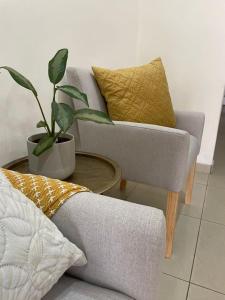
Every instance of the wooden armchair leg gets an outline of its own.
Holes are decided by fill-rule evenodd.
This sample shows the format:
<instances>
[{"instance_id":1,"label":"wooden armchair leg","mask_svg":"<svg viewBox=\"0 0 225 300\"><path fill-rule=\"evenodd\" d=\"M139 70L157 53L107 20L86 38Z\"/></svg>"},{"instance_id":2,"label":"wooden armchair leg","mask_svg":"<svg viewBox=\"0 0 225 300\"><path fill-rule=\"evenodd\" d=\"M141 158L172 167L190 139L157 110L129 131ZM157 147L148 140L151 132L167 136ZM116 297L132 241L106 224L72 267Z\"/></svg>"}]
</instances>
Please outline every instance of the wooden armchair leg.
<instances>
[{"instance_id":1,"label":"wooden armchair leg","mask_svg":"<svg viewBox=\"0 0 225 300\"><path fill-rule=\"evenodd\" d=\"M196 164L195 162L194 165L192 167L188 176L186 188L185 200L185 204L190 204L192 200L192 193L194 180Z\"/></svg>"},{"instance_id":2,"label":"wooden armchair leg","mask_svg":"<svg viewBox=\"0 0 225 300\"><path fill-rule=\"evenodd\" d=\"M177 206L178 208L179 193L175 192L168 192L167 201L166 220L166 253L165 257L168 258L170 258L172 254L173 250L173 244L174 234L176 222Z\"/></svg>"},{"instance_id":3,"label":"wooden armchair leg","mask_svg":"<svg viewBox=\"0 0 225 300\"><path fill-rule=\"evenodd\" d=\"M127 181L124 179L122 179L120 183L120 190L123 191L127 188L126 187Z\"/></svg>"}]
</instances>

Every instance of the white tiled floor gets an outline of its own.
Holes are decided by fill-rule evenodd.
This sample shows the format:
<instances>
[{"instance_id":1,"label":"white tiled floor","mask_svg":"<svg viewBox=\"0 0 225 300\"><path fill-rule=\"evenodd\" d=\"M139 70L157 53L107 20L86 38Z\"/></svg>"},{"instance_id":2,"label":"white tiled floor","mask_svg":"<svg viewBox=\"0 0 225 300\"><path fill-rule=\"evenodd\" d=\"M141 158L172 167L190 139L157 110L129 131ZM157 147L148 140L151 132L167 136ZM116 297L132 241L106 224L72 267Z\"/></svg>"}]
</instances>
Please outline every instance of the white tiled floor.
<instances>
[{"instance_id":1,"label":"white tiled floor","mask_svg":"<svg viewBox=\"0 0 225 300\"><path fill-rule=\"evenodd\" d=\"M193 199L191 205L184 205L184 195L181 194L174 244L174 252L171 259L165 259L163 265L163 272L161 280L161 289L160 300L225 300L225 111L221 118L215 155L215 165L212 174L209 175L201 173L196 173L193 195ZM109 195L129 201L151 206L157 207L165 211L166 203L166 192L160 189L145 185L129 182L128 186L125 192L121 193L118 186L112 191L110 191Z\"/></svg>"},{"instance_id":2,"label":"white tiled floor","mask_svg":"<svg viewBox=\"0 0 225 300\"><path fill-rule=\"evenodd\" d=\"M165 259L163 265L163 272L181 279L188 281L190 280L192 265L196 246L196 242L199 228L200 220L196 218L187 217L187 216L180 215L177 222L176 227L176 234L174 240L174 247L173 256L169 259Z\"/></svg>"},{"instance_id":3,"label":"white tiled floor","mask_svg":"<svg viewBox=\"0 0 225 300\"><path fill-rule=\"evenodd\" d=\"M159 300L163 300L167 299L168 300L185 299L187 292L189 283L179 279L172 277L168 275L162 274L161 283L161 293L159 299Z\"/></svg>"}]
</instances>

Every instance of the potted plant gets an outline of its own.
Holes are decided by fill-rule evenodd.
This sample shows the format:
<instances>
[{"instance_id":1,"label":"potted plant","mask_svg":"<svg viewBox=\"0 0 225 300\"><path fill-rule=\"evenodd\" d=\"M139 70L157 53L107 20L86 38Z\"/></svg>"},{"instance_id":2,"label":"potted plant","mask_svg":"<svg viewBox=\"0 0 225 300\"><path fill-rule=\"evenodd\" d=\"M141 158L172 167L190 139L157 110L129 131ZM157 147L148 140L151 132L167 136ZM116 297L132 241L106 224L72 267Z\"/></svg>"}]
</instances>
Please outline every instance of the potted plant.
<instances>
[{"instance_id":1,"label":"potted plant","mask_svg":"<svg viewBox=\"0 0 225 300\"><path fill-rule=\"evenodd\" d=\"M68 57L68 49L60 49L49 62L48 67L48 72L49 78L53 86L53 97L51 105L51 120L50 124L48 123L38 97L38 94L32 83L25 77L14 69L6 66L0 67L2 69L7 70L13 79L21 86L31 91L35 98L39 107L43 119L36 124L37 128L44 128L46 132L28 137L27 141L29 165L30 171L35 174L39 174L54 178L63 179L67 178L74 172L75 166L75 141L73 136L67 133L67 132L75 120L85 120L107 124L113 124L108 115L103 112L95 110L89 108L87 95L72 85L58 85L64 76ZM87 105L87 108L75 110L67 104L56 101L56 97L58 90L66 94L73 98L83 102ZM56 128L56 123L60 129L57 132Z\"/></svg>"}]
</instances>

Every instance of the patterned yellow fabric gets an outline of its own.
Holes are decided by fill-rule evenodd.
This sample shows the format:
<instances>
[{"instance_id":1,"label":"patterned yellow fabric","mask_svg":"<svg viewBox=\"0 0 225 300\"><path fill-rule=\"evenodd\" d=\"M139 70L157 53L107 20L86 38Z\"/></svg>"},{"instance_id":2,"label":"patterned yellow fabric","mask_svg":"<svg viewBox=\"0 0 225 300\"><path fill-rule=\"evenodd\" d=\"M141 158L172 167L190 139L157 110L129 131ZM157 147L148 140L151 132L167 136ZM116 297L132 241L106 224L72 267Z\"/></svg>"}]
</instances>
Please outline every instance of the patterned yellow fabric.
<instances>
[{"instance_id":1,"label":"patterned yellow fabric","mask_svg":"<svg viewBox=\"0 0 225 300\"><path fill-rule=\"evenodd\" d=\"M63 203L73 195L77 193L87 191L91 191L85 187L71 183L66 182L55 179L48 178L43 176L28 174L23 174L13 171L1 168L0 171L6 176L13 186L15 188L21 191L27 197L31 200L49 217L53 216L57 210L61 207Z\"/></svg>"},{"instance_id":2,"label":"patterned yellow fabric","mask_svg":"<svg viewBox=\"0 0 225 300\"><path fill-rule=\"evenodd\" d=\"M166 77L163 65L160 58L158 58L149 64L137 67L128 68L124 69L112 70L96 67L92 67L96 79L102 94L106 99L109 115L114 120L126 121L153 124L170 127L175 127L175 115L173 109Z\"/></svg>"}]
</instances>

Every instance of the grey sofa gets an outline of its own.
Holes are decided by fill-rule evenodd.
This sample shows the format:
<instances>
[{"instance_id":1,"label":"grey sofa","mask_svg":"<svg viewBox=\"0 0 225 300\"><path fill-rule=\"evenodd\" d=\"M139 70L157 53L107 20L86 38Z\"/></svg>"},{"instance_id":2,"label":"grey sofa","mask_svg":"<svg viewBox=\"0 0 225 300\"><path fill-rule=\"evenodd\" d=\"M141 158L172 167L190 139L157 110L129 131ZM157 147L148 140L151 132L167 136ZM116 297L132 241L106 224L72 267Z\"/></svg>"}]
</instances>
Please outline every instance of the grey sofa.
<instances>
[{"instance_id":1,"label":"grey sofa","mask_svg":"<svg viewBox=\"0 0 225 300\"><path fill-rule=\"evenodd\" d=\"M179 193L186 183L186 192L185 203L189 204L191 201L195 164L200 148L202 135L204 124L204 114L197 112L181 112L176 111L176 128L169 128L155 125L116 121L114 126L94 124L90 122L84 122L80 121L74 125L73 132L76 138L76 147L81 150L98 153L109 157L114 160L121 166L123 178L125 179L152 185L168 190L166 219L167 229L166 258L172 255L173 240L175 227ZM75 85L88 95L89 103L91 108L103 111L107 111L104 99L101 95L95 80L90 70L74 68L68 68L66 79L67 84ZM77 108L83 108L83 104L78 101L70 101L72 100L64 97L64 101L71 103ZM120 188L125 188L125 181L123 180Z\"/></svg>"},{"instance_id":2,"label":"grey sofa","mask_svg":"<svg viewBox=\"0 0 225 300\"><path fill-rule=\"evenodd\" d=\"M54 216L52 220L58 227L71 241L76 243L86 254L88 262L86 266L78 268L72 268L68 271L68 275L64 275L52 289L43 299L47 300L128 300L132 299L141 300L157 300L159 279L160 279L160 266L164 252L165 230L165 224L163 212L154 208L139 205L112 198L91 193L83 192L74 196L62 206Z\"/></svg>"}]
</instances>

